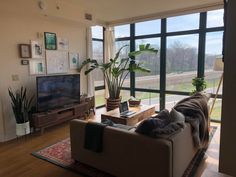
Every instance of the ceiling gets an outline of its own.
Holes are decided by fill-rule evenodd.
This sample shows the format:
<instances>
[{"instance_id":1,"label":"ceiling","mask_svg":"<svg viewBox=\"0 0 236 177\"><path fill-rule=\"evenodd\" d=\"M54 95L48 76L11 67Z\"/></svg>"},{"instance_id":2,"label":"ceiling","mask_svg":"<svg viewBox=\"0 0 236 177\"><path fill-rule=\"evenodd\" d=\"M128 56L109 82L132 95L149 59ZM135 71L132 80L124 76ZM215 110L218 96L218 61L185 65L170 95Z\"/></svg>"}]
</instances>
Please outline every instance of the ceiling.
<instances>
[{"instance_id":1,"label":"ceiling","mask_svg":"<svg viewBox=\"0 0 236 177\"><path fill-rule=\"evenodd\" d=\"M200 9L205 7L209 8L218 6L223 4L223 0L66 0L70 3L84 9L84 12L91 13L96 20L105 22L108 24L123 22L128 21L128 19L137 18L137 17L141 18L145 16L151 15L151 16L160 14L165 12L169 12L181 10L189 10Z\"/></svg>"}]
</instances>

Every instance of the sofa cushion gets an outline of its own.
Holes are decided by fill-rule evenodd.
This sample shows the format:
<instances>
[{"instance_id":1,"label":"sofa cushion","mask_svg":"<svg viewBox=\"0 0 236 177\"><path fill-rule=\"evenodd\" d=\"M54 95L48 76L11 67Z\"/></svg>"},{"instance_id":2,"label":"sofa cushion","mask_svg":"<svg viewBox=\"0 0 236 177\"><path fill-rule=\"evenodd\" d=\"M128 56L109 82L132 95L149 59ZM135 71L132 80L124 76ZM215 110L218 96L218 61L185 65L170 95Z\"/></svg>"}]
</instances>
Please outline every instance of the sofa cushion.
<instances>
[{"instance_id":1,"label":"sofa cushion","mask_svg":"<svg viewBox=\"0 0 236 177\"><path fill-rule=\"evenodd\" d=\"M152 136L152 133L154 129L158 128L162 128L169 124L171 119L170 118L170 114L168 110L165 109L162 111L156 116L152 118L149 118L141 122L136 129L136 132L139 133L150 136Z\"/></svg>"}]
</instances>

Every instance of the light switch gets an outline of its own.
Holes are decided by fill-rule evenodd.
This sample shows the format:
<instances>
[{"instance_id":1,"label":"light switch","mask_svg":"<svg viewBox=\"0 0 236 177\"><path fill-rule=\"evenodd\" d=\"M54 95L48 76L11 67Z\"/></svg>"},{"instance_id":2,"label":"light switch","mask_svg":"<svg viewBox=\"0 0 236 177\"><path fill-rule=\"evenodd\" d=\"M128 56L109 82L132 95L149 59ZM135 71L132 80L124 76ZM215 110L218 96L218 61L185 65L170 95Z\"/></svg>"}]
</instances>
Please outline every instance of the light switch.
<instances>
[{"instance_id":1,"label":"light switch","mask_svg":"<svg viewBox=\"0 0 236 177\"><path fill-rule=\"evenodd\" d=\"M19 75L15 74L13 74L12 77L12 81L19 81Z\"/></svg>"}]
</instances>

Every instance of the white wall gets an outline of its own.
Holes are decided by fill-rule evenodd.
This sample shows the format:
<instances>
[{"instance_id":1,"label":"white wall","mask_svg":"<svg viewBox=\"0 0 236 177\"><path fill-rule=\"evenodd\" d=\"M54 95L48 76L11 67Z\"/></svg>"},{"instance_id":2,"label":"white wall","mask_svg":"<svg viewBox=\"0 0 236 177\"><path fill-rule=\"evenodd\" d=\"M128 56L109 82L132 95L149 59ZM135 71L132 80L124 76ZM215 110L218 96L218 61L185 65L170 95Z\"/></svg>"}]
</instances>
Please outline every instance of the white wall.
<instances>
[{"instance_id":1,"label":"white wall","mask_svg":"<svg viewBox=\"0 0 236 177\"><path fill-rule=\"evenodd\" d=\"M220 155L219 168L220 172L222 172L232 176L236 176L236 167L235 169L236 161L236 112L235 110L236 106L235 101L236 103L236 68L235 70L236 64L236 52L235 48L236 38L236 25L235 21L236 17L236 0L229 0L228 17L226 27L227 27L226 34L225 57L224 67L223 94L223 100L222 104L223 106L222 113L221 134Z\"/></svg>"},{"instance_id":2,"label":"white wall","mask_svg":"<svg viewBox=\"0 0 236 177\"><path fill-rule=\"evenodd\" d=\"M29 45L30 40L41 40L37 38L37 33L49 32L53 32L57 34L57 36L69 39L69 51L77 51L80 55L80 59L86 59L86 24L76 20L72 16L77 14L70 13L70 9L62 9L65 15L62 19L63 13L54 13L56 7L52 6L47 7L47 16L44 16L37 6L37 1L27 0L23 0L17 1L9 0L0 2L0 37L1 41L0 46L0 141L4 141L15 138L15 120L11 109L9 96L7 90L10 87L17 90L21 86L27 87L32 94L35 94L35 89L36 85L35 80L36 76L30 76L29 73L28 66L24 66L20 64L17 45L21 43L28 43ZM86 92L87 90L87 78L81 73L81 91ZM12 75L19 75L19 81L12 81ZM67 12L74 15L66 16ZM78 72L75 70L71 70L70 73ZM50 9L51 9L55 9L50 13Z\"/></svg>"}]
</instances>

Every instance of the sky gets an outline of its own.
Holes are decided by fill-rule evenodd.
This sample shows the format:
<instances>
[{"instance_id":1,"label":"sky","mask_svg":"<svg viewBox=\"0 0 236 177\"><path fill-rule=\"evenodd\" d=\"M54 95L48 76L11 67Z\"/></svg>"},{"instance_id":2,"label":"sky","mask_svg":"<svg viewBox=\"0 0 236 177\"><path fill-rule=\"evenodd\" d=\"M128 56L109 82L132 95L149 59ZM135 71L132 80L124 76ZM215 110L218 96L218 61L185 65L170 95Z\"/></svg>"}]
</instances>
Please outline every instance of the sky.
<instances>
[{"instance_id":1,"label":"sky","mask_svg":"<svg viewBox=\"0 0 236 177\"><path fill-rule=\"evenodd\" d=\"M184 15L180 16L167 18L167 32L172 32L189 30L198 29L199 27L199 19L200 17L198 12L194 14ZM222 42L223 32L211 32L207 33L206 40L206 54L220 55L222 51ZM161 22L158 18L157 20L148 21L137 23L135 27L136 30L135 35L139 35L156 34L160 33L161 26ZM179 36L167 37L167 47L171 46L175 41L179 41L189 47L194 47L198 48L198 34L193 34L189 35L183 35ZM215 10L207 12L207 28L223 26L223 9ZM115 37L130 37L130 29L129 25L124 25L115 27ZM139 45L141 41L147 43L153 44L156 46L160 46L160 39L156 38L151 38L144 40L138 40L135 42ZM102 38L102 27L93 27L92 30L94 38Z\"/></svg>"}]
</instances>

